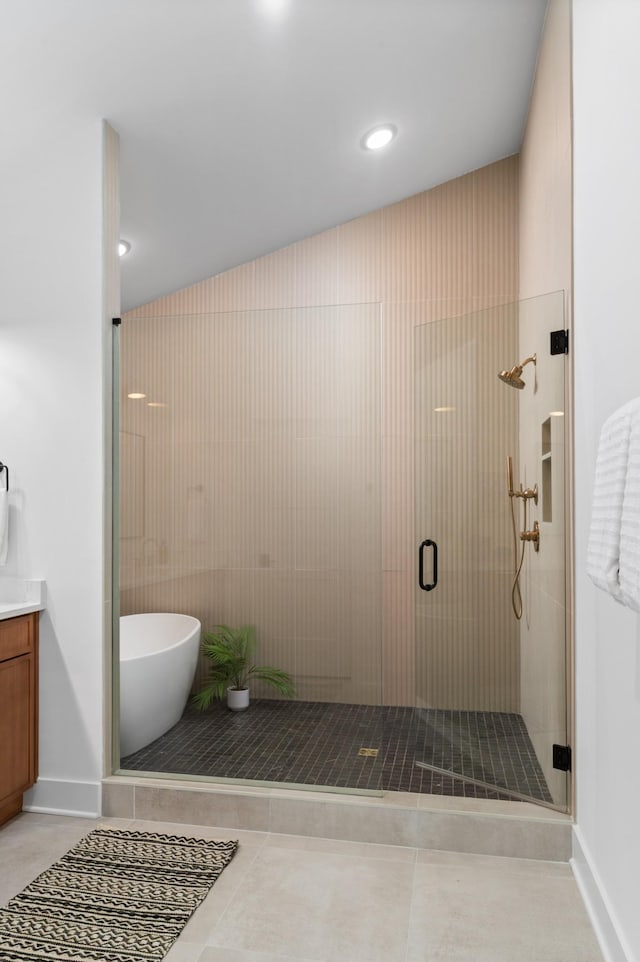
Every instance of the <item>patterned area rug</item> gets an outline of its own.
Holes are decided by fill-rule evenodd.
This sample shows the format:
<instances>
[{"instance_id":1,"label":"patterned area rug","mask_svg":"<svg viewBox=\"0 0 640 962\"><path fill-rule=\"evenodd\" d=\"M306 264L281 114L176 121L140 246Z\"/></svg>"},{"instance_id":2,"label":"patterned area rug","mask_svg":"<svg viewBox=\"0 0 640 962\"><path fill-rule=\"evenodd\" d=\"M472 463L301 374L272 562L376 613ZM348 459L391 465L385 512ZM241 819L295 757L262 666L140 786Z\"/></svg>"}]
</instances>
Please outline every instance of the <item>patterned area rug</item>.
<instances>
[{"instance_id":1,"label":"patterned area rug","mask_svg":"<svg viewBox=\"0 0 640 962\"><path fill-rule=\"evenodd\" d=\"M93 831L0 910L0 962L155 962L162 959L191 916L235 853L238 843L100 827Z\"/></svg>"}]
</instances>

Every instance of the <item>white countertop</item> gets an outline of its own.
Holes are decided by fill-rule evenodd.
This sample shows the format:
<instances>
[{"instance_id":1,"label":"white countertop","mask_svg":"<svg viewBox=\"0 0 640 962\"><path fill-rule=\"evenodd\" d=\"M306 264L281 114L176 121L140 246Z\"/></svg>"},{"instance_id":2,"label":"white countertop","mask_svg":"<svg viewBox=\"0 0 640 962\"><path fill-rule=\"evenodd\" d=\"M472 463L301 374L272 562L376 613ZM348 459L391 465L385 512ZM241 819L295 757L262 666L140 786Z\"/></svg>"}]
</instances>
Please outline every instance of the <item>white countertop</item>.
<instances>
[{"instance_id":1,"label":"white countertop","mask_svg":"<svg viewBox=\"0 0 640 962\"><path fill-rule=\"evenodd\" d=\"M46 583L43 579L33 580L10 578L4 578L0 575L0 620L4 620L44 609L46 605Z\"/></svg>"}]
</instances>

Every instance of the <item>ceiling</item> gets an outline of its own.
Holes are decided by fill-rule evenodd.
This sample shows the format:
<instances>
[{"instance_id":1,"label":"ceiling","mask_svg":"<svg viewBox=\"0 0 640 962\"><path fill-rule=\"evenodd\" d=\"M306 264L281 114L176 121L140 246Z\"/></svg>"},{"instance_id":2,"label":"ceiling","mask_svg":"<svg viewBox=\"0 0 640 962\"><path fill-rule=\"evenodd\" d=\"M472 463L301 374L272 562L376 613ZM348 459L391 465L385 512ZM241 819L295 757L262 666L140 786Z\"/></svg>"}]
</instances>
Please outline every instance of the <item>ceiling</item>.
<instances>
[{"instance_id":1,"label":"ceiling","mask_svg":"<svg viewBox=\"0 0 640 962\"><path fill-rule=\"evenodd\" d=\"M521 142L546 0L3 0L4 35L0 40L0 82L14 94L9 109L23 145L28 145L39 124L52 123L72 103L76 116L108 119L121 137L121 233L133 247L122 263L123 311L518 151ZM396 140L379 154L362 150L359 140L369 128L389 120L399 128Z\"/></svg>"}]
</instances>

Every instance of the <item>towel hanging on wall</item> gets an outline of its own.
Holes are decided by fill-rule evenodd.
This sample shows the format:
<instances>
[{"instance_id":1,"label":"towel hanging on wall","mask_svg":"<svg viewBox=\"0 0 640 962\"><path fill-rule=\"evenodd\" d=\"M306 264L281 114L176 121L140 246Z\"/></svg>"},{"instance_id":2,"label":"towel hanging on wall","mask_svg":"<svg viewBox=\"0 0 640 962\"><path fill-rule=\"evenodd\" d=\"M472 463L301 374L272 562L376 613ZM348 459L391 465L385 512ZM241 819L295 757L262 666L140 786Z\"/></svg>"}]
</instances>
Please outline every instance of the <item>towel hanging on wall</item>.
<instances>
[{"instance_id":1,"label":"towel hanging on wall","mask_svg":"<svg viewBox=\"0 0 640 962\"><path fill-rule=\"evenodd\" d=\"M640 613L640 413L636 413L632 418L628 452L627 465L621 523L619 579L622 603Z\"/></svg>"},{"instance_id":2,"label":"towel hanging on wall","mask_svg":"<svg viewBox=\"0 0 640 962\"><path fill-rule=\"evenodd\" d=\"M602 426L597 456L590 532L587 555L587 571L595 585L613 596L616 601L640 611L640 397L616 410Z\"/></svg>"},{"instance_id":3,"label":"towel hanging on wall","mask_svg":"<svg viewBox=\"0 0 640 962\"><path fill-rule=\"evenodd\" d=\"M597 455L594 485L591 523L587 554L587 570L591 579L597 587L610 593L616 600L621 601L619 577L621 524L633 406L640 408L640 398L613 413L604 424L601 431Z\"/></svg>"}]
</instances>

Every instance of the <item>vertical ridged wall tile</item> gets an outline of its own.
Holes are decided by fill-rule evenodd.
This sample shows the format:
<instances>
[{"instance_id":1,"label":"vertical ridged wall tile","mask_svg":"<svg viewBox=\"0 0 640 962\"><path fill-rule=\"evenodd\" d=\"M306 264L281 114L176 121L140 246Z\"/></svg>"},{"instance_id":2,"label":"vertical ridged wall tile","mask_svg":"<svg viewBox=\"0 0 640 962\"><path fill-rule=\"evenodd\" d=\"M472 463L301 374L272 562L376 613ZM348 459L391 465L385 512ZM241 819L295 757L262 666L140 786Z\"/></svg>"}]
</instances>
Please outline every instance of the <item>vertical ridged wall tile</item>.
<instances>
[{"instance_id":1,"label":"vertical ridged wall tile","mask_svg":"<svg viewBox=\"0 0 640 962\"><path fill-rule=\"evenodd\" d=\"M296 257L295 247L291 246L260 258L254 262L255 306L261 310L277 308L290 308L296 306L296 284L295 279Z\"/></svg>"},{"instance_id":2,"label":"vertical ridged wall tile","mask_svg":"<svg viewBox=\"0 0 640 962\"><path fill-rule=\"evenodd\" d=\"M441 433L414 445L414 329L517 298L517 213L518 159L513 157L194 285L129 313L123 329L123 368L132 383L142 375L168 408L128 407L122 428L145 436L145 537L168 545L172 562L188 573L167 588L146 584L149 566L140 557L142 538L123 542L122 556L129 561L121 600L128 611L171 606L217 620L264 620L265 650L303 676L301 692L305 697L415 704L415 623L422 632L426 615L414 598L416 548L425 535L423 519L414 517L415 454L438 459L460 478L472 475L488 486L483 460L470 430L455 457ZM469 579L461 575L451 605L464 615L456 641L450 639L453 621L445 610L434 621L445 629L444 642L429 656L428 669L439 699L470 704L484 685L487 709L513 702L517 666L490 638L503 629L506 572ZM465 537L494 538L503 566L511 563L505 520L485 517L479 502ZM382 303L381 337L366 335L373 316L357 304ZM358 573L353 542L367 541L368 570ZM484 452L502 463L507 436L514 426L505 424L498 433L498 452ZM445 535L457 552L464 553L464 535L450 523ZM499 416L489 398L478 406L485 419ZM515 346L504 343L498 367L510 362ZM206 356L206 375L198 386L192 373ZM482 622L481 637L464 627L473 616ZM165 471L167 450L180 461L173 472ZM233 508L232 499L241 494L248 499L246 510ZM353 303L352 313L335 314L335 303ZM377 371L382 379L381 407L376 407ZM433 341L435 352L448 349L440 334ZM382 636L383 692L379 672L380 632ZM316 309L306 312L270 310L295 306ZM166 343L176 368L166 371ZM208 532L205 540L189 538L199 528ZM377 549L372 517L379 511ZM425 644L419 644L418 659L425 661ZM443 470L428 483L444 483ZM458 403L471 403L465 388ZM147 542L147 556L157 550Z\"/></svg>"},{"instance_id":3,"label":"vertical ridged wall tile","mask_svg":"<svg viewBox=\"0 0 640 962\"><path fill-rule=\"evenodd\" d=\"M343 224L337 229L338 237L338 304L379 302L383 299L386 215L383 209Z\"/></svg>"},{"instance_id":4,"label":"vertical ridged wall tile","mask_svg":"<svg viewBox=\"0 0 640 962\"><path fill-rule=\"evenodd\" d=\"M429 237L428 221L430 192L424 192L383 209L384 223L383 277L382 300L390 304L425 300L433 296L432 279L428 270L429 262L427 248Z\"/></svg>"},{"instance_id":5,"label":"vertical ridged wall tile","mask_svg":"<svg viewBox=\"0 0 640 962\"><path fill-rule=\"evenodd\" d=\"M426 295L429 299L454 298L467 296L474 293L473 287L478 253L474 243L474 204L473 175L467 175L428 191L426 205L425 270L429 291Z\"/></svg>"},{"instance_id":6,"label":"vertical ridged wall tile","mask_svg":"<svg viewBox=\"0 0 640 962\"><path fill-rule=\"evenodd\" d=\"M519 222L520 268L519 275L520 297L527 298L562 289L570 295L572 284L572 116L571 91L571 0L553 0L549 3L532 92L527 125L520 155L521 198Z\"/></svg>"},{"instance_id":7,"label":"vertical ridged wall tile","mask_svg":"<svg viewBox=\"0 0 640 962\"><path fill-rule=\"evenodd\" d=\"M468 295L463 297L453 297L432 299L410 306L414 322L414 327L418 327L426 323L453 318L472 313L478 310L477 298Z\"/></svg>"},{"instance_id":8,"label":"vertical ridged wall tile","mask_svg":"<svg viewBox=\"0 0 640 962\"><path fill-rule=\"evenodd\" d=\"M213 311L217 313L222 312L232 312L254 310L257 306L255 283L255 261L235 268L217 276L213 289Z\"/></svg>"},{"instance_id":9,"label":"vertical ridged wall tile","mask_svg":"<svg viewBox=\"0 0 640 962\"><path fill-rule=\"evenodd\" d=\"M382 429L384 435L403 436L409 438L413 438L413 331L417 318L422 316L423 312L414 305L388 303L383 305L382 316L382 401L383 408Z\"/></svg>"},{"instance_id":10,"label":"vertical ridged wall tile","mask_svg":"<svg viewBox=\"0 0 640 962\"><path fill-rule=\"evenodd\" d=\"M383 570L388 571L406 570L413 567L414 557L414 512L413 485L407 482L414 477L414 440L401 436L384 436L382 444L382 485L385 496L382 515L382 546Z\"/></svg>"},{"instance_id":11,"label":"vertical ridged wall tile","mask_svg":"<svg viewBox=\"0 0 640 962\"><path fill-rule=\"evenodd\" d=\"M518 275L518 157L514 156L475 171L473 175L474 218L473 239L476 255L474 262L475 275L473 285L475 295L484 301L481 306L490 306L490 300L500 295L514 301L518 299L517 279Z\"/></svg>"},{"instance_id":12,"label":"vertical ridged wall tile","mask_svg":"<svg viewBox=\"0 0 640 962\"><path fill-rule=\"evenodd\" d=\"M295 677L297 673L296 654L296 613L292 600L295 587L293 566L281 569L265 568L256 569L254 578L255 586L255 619L260 628L262 660L267 664L277 665L288 671Z\"/></svg>"},{"instance_id":13,"label":"vertical ridged wall tile","mask_svg":"<svg viewBox=\"0 0 640 962\"><path fill-rule=\"evenodd\" d=\"M338 304L338 239L339 229L336 228L298 242L293 247L295 254L295 293L294 302L296 306L303 307Z\"/></svg>"},{"instance_id":14,"label":"vertical ridged wall tile","mask_svg":"<svg viewBox=\"0 0 640 962\"><path fill-rule=\"evenodd\" d=\"M384 571L382 577L383 675L384 704L416 705L416 674L415 670L416 650L414 583L414 571L408 569L397 571Z\"/></svg>"}]
</instances>

